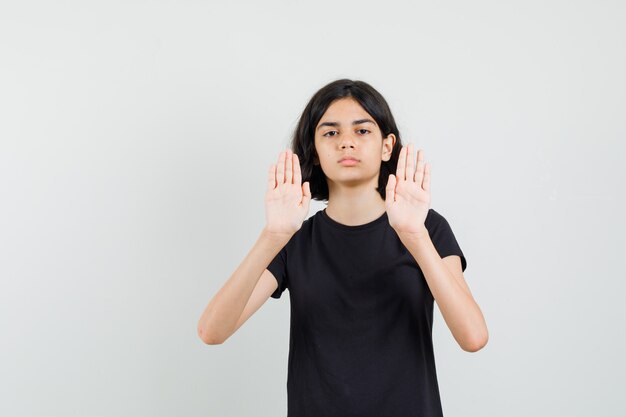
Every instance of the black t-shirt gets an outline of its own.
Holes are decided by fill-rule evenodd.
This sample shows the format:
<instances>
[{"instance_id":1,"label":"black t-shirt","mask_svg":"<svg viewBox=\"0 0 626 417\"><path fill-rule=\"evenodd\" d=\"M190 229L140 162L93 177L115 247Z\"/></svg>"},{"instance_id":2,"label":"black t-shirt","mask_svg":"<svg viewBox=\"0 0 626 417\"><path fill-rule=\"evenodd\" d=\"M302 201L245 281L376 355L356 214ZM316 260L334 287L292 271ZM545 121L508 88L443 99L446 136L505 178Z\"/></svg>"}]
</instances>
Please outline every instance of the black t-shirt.
<instances>
[{"instance_id":1,"label":"black t-shirt","mask_svg":"<svg viewBox=\"0 0 626 417\"><path fill-rule=\"evenodd\" d=\"M339 223L329 217L324 209L307 219L267 267L277 280L278 287L271 297L279 299L284 289L289 289L291 312L287 385L288 397L288 417L348 417L352 416L399 417L436 417L443 416L433 351L432 330L434 298L417 263L389 224L386 212L377 219L362 225L350 226ZM466 260L446 219L431 208L426 216L425 225L439 256L460 255L462 263L462 271L466 270Z\"/></svg>"}]
</instances>

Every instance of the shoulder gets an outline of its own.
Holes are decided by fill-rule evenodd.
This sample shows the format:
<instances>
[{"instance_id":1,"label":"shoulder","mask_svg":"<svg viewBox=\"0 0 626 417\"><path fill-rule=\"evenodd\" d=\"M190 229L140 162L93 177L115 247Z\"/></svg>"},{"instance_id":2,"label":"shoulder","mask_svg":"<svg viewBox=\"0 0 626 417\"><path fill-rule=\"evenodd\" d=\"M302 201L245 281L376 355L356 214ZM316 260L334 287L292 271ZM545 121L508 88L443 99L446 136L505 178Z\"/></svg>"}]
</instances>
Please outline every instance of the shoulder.
<instances>
[{"instance_id":1,"label":"shoulder","mask_svg":"<svg viewBox=\"0 0 626 417\"><path fill-rule=\"evenodd\" d=\"M319 222L319 211L310 216L302 222L300 229L297 230L290 240L286 246L290 246L294 245L297 241L301 241L303 239L308 239L312 232L315 223Z\"/></svg>"},{"instance_id":2,"label":"shoulder","mask_svg":"<svg viewBox=\"0 0 626 417\"><path fill-rule=\"evenodd\" d=\"M425 225L429 230L433 228L435 228L442 223L446 221L445 217L440 213L432 208L430 208L428 212L427 216L425 220Z\"/></svg>"},{"instance_id":3,"label":"shoulder","mask_svg":"<svg viewBox=\"0 0 626 417\"><path fill-rule=\"evenodd\" d=\"M452 229L450 224L444 215L440 212L435 210L431 208L428 213L424 223L426 228L431 236L443 236L451 234Z\"/></svg>"},{"instance_id":4,"label":"shoulder","mask_svg":"<svg viewBox=\"0 0 626 417\"><path fill-rule=\"evenodd\" d=\"M313 226L315 224L320 222L320 216L321 210L311 215L302 222L301 228L297 232L303 234L310 233Z\"/></svg>"}]
</instances>

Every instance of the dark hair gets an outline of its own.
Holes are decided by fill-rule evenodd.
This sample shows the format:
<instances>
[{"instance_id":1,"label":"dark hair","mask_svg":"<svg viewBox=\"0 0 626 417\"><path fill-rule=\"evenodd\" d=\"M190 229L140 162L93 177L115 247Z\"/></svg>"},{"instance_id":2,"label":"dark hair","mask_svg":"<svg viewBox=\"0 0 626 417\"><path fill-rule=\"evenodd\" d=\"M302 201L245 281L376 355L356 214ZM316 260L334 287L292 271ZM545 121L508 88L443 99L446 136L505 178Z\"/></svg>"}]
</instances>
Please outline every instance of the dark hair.
<instances>
[{"instance_id":1,"label":"dark hair","mask_svg":"<svg viewBox=\"0 0 626 417\"><path fill-rule=\"evenodd\" d=\"M328 84L316 92L309 101L299 119L291 140L291 150L299 157L303 183L309 180L311 198L316 200L327 201L329 197L329 191L326 177L320 166L314 164L317 154L315 148L315 129L321 118L331 104L335 100L348 97L352 98L360 104L366 112L370 114L378 125L384 138L391 133L395 134L396 140L389 161L381 161L380 171L377 190L384 200L386 195L385 190L389 174L395 174L399 155L402 145L399 131L389 107L383 96L370 85L363 81L346 79L339 79Z\"/></svg>"}]
</instances>

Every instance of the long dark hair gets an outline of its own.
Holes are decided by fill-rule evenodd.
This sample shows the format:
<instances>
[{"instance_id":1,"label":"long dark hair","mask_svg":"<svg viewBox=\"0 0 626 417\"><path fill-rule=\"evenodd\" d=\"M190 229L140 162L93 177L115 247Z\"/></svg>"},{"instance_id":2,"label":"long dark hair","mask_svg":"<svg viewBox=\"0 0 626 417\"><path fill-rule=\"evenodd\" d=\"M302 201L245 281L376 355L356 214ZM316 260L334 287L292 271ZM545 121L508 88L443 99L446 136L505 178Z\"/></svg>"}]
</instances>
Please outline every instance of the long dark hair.
<instances>
[{"instance_id":1,"label":"long dark hair","mask_svg":"<svg viewBox=\"0 0 626 417\"><path fill-rule=\"evenodd\" d=\"M303 183L309 180L312 200L327 201L329 196L327 180L319 164L314 163L317 157L314 141L315 137L315 128L331 103L338 99L350 97L356 100L368 114L372 116L378 125L384 138L391 133L395 134L396 140L389 161L381 161L380 171L377 190L384 201L386 195L385 190L389 174L395 174L399 155L402 145L400 135L393 116L387 103L383 96L370 85L363 81L346 79L339 79L324 86L314 94L306 106L293 133L290 146L293 153L297 154L300 162Z\"/></svg>"}]
</instances>

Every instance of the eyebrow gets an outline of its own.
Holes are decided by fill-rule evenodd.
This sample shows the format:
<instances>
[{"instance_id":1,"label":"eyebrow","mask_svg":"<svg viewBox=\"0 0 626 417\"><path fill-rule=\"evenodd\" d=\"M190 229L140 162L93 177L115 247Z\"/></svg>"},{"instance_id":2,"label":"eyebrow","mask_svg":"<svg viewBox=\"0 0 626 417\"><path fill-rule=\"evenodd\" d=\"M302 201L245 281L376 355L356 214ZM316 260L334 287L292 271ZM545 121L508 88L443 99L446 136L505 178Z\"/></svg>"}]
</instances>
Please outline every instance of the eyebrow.
<instances>
[{"instance_id":1,"label":"eyebrow","mask_svg":"<svg viewBox=\"0 0 626 417\"><path fill-rule=\"evenodd\" d=\"M376 124L373 120L369 119L361 119L357 120L353 120L352 125L356 125L364 123L371 123L375 125ZM338 122L324 122L320 124L316 130L318 130L324 126L328 126L337 127L340 125Z\"/></svg>"}]
</instances>

